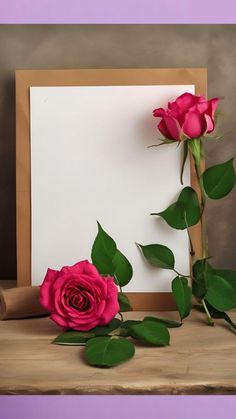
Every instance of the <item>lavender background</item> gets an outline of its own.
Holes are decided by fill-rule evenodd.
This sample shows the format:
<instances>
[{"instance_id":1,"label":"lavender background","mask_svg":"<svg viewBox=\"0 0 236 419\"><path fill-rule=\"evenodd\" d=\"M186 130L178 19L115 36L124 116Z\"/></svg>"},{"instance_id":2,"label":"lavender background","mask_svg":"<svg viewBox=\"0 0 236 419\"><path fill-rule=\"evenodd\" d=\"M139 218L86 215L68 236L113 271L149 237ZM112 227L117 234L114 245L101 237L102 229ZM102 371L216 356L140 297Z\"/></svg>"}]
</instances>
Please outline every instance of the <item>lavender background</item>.
<instances>
[{"instance_id":1,"label":"lavender background","mask_svg":"<svg viewBox=\"0 0 236 419\"><path fill-rule=\"evenodd\" d=\"M22 396L2 396L0 399L1 419L83 419L116 419L132 417L136 419L141 419L145 418L152 419L206 419L210 418L219 419L235 419L236 397L226 396L153 396L148 396Z\"/></svg>"},{"instance_id":2,"label":"lavender background","mask_svg":"<svg viewBox=\"0 0 236 419\"><path fill-rule=\"evenodd\" d=\"M56 23L75 23L104 23L223 23L236 23L235 0L225 0L221 2L200 0L196 1L182 0L170 0L166 2L155 0L132 1L128 0L99 0L81 0L71 0L69 8L67 0L43 0L39 1L25 0L0 0L0 23ZM193 419L213 417L219 419L223 417L227 419L235 417L236 397L222 396L194 397L190 396L184 397L141 396L135 397L119 397L105 396L97 398L93 397L27 397L1 396L0 401L0 417L4 419L12 419L16 417L16 411L18 419L25 419L34 417L36 419L56 417L60 419L67 417L71 419L81 417L85 419L94 417L106 419L107 414L114 419L126 416L129 407L136 419L148 416L151 419L158 417L165 419L182 419L187 416ZM226 59L226 63L222 62L223 67L228 64Z\"/></svg>"},{"instance_id":3,"label":"lavender background","mask_svg":"<svg viewBox=\"0 0 236 419\"><path fill-rule=\"evenodd\" d=\"M0 23L63 23L72 24L76 23L105 24L129 23L133 24L174 23L202 23L206 24L211 23L236 23L235 8L235 0L229 0L219 1L215 0L170 0L166 1L162 0L69 0L0 0Z\"/></svg>"}]
</instances>

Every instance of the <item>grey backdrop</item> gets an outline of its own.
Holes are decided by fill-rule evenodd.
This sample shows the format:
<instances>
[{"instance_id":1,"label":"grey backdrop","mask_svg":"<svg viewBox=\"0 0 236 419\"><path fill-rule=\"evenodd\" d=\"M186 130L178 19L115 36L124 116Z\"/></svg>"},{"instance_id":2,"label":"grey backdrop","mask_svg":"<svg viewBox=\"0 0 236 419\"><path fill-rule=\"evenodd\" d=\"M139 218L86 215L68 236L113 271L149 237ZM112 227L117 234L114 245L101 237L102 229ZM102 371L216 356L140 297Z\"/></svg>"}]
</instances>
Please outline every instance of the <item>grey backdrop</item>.
<instances>
[{"instance_id":1,"label":"grey backdrop","mask_svg":"<svg viewBox=\"0 0 236 419\"><path fill-rule=\"evenodd\" d=\"M72 68L153 67L208 67L208 76L209 96L225 96L221 106L222 116L221 132L227 132L223 143L212 142L205 147L209 165L224 161L235 154L236 145L236 25L0 25L0 197L0 278L15 278L16 272L15 207L15 108L14 73L16 69ZM210 201L207 212L207 222L209 238L209 247L216 266L236 269L235 251L236 239L236 228L234 208L236 200L236 190L221 201Z\"/></svg>"}]
</instances>

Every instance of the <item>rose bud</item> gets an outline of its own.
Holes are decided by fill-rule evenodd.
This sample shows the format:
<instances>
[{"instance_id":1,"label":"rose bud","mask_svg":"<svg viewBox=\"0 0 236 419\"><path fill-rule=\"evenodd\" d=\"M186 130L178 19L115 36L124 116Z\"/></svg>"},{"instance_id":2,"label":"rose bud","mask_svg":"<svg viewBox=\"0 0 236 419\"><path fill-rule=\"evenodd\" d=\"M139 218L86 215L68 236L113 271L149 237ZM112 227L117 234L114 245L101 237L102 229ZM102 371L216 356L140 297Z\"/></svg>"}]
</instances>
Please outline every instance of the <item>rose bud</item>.
<instances>
[{"instance_id":1,"label":"rose bud","mask_svg":"<svg viewBox=\"0 0 236 419\"><path fill-rule=\"evenodd\" d=\"M168 107L166 110L162 108L155 109L152 116L162 118L158 125L158 128L165 137L174 141L180 141L185 138L192 139L200 137L214 130L215 124L214 115L220 99L219 98L215 98L208 100L203 96L194 95L190 93L184 93L178 97L175 101L168 103Z\"/></svg>"}]
</instances>

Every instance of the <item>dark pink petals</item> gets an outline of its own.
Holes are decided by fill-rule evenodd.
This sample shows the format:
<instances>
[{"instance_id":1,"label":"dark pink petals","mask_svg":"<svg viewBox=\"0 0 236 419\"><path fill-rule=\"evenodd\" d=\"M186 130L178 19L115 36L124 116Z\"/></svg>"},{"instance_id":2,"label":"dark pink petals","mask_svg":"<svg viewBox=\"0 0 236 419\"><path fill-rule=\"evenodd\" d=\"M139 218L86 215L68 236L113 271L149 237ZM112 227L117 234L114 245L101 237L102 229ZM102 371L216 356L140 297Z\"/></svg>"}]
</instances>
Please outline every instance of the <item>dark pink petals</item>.
<instances>
[{"instance_id":1,"label":"dark pink petals","mask_svg":"<svg viewBox=\"0 0 236 419\"><path fill-rule=\"evenodd\" d=\"M113 280L111 278L107 280L108 282L108 296L106 302L106 310L104 310L102 314L100 319L101 323L101 325L106 325L110 320L108 319L114 318L117 313L119 312L120 308L118 303L117 292L117 288Z\"/></svg>"},{"instance_id":2,"label":"dark pink petals","mask_svg":"<svg viewBox=\"0 0 236 419\"><path fill-rule=\"evenodd\" d=\"M48 270L40 290L40 301L43 306L46 307L51 314L50 318L57 324L65 329L71 329L85 331L89 330L95 326L104 325L110 322L119 311L118 298L118 290L113 277L104 277L99 274L95 266L87 261L83 261L71 266L64 267L59 271Z\"/></svg>"},{"instance_id":3,"label":"dark pink petals","mask_svg":"<svg viewBox=\"0 0 236 419\"><path fill-rule=\"evenodd\" d=\"M207 101L205 97L201 95L195 95L186 92L178 97L175 101L168 103L168 107L166 110L162 108L158 108L153 111L153 116L161 118L161 120L158 125L159 130L163 135L166 138L179 141L185 136L190 139L197 138L205 134L213 131L215 126L214 115L219 102L219 98L214 98L208 101Z\"/></svg>"},{"instance_id":4,"label":"dark pink petals","mask_svg":"<svg viewBox=\"0 0 236 419\"><path fill-rule=\"evenodd\" d=\"M159 130L161 131L163 135L170 139L179 141L180 139L180 137L181 129L177 120L171 116L170 116L166 114L160 122L158 126Z\"/></svg>"},{"instance_id":5,"label":"dark pink petals","mask_svg":"<svg viewBox=\"0 0 236 419\"><path fill-rule=\"evenodd\" d=\"M197 138L204 134L206 132L207 126L206 120L204 116L204 114L201 114L197 111L191 111L186 114L185 121L183 125L183 131L186 136L190 138Z\"/></svg>"},{"instance_id":6,"label":"dark pink petals","mask_svg":"<svg viewBox=\"0 0 236 419\"><path fill-rule=\"evenodd\" d=\"M51 291L51 287L52 283L56 280L58 273L58 271L50 269L48 269L45 277L43 283L40 288L40 304L50 312L53 310L53 306L52 301L50 297Z\"/></svg>"},{"instance_id":7,"label":"dark pink petals","mask_svg":"<svg viewBox=\"0 0 236 419\"><path fill-rule=\"evenodd\" d=\"M156 117L163 117L166 113L166 111L162 108L158 108L154 110L153 111L153 116Z\"/></svg>"}]
</instances>

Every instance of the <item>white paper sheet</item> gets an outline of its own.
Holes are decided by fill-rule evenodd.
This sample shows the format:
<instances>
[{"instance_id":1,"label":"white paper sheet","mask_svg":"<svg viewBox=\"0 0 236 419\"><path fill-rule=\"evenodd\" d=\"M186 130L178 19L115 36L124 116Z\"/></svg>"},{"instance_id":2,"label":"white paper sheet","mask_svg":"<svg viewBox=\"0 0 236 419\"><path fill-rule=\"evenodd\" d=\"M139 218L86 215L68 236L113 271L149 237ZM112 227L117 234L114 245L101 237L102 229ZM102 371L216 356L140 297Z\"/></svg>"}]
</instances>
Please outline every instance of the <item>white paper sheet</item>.
<instances>
[{"instance_id":1,"label":"white paper sheet","mask_svg":"<svg viewBox=\"0 0 236 419\"><path fill-rule=\"evenodd\" d=\"M158 120L152 116L152 110L160 106L165 107L168 101L187 91L194 94L194 85L174 85L170 86L100 86L78 87L31 87L30 92L31 122L31 169L32 229L32 284L41 284L48 267L58 269L84 259L89 259L92 244L97 232L96 219L115 240L119 248L131 262L134 270L134 276L126 291L141 292L169 291L171 280L174 276L172 272L151 267L143 260L135 242L143 244L159 243L169 246L176 256L176 269L186 275L189 271L188 242L186 232L174 230L167 226L164 221L148 214L163 210L175 199L182 188L179 178L181 159L180 149L173 145L151 148L146 147L157 142L160 135L156 127ZM189 168L187 163L185 174L185 184L189 184Z\"/></svg>"}]
</instances>

